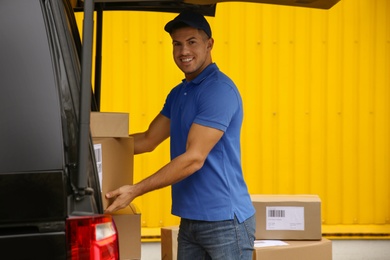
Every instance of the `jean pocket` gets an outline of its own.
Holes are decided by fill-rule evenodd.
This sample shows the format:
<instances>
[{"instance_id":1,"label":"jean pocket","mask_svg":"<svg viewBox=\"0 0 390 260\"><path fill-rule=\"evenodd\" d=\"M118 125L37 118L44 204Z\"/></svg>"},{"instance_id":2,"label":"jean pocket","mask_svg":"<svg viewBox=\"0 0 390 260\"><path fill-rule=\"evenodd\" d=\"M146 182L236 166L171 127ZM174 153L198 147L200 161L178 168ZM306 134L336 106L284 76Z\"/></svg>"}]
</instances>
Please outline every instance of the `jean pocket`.
<instances>
[{"instance_id":1,"label":"jean pocket","mask_svg":"<svg viewBox=\"0 0 390 260\"><path fill-rule=\"evenodd\" d=\"M255 235L256 225L256 219L254 214L253 216L252 216L243 222L243 224L245 228L246 232L248 236L248 240L249 240L252 247L254 246Z\"/></svg>"}]
</instances>

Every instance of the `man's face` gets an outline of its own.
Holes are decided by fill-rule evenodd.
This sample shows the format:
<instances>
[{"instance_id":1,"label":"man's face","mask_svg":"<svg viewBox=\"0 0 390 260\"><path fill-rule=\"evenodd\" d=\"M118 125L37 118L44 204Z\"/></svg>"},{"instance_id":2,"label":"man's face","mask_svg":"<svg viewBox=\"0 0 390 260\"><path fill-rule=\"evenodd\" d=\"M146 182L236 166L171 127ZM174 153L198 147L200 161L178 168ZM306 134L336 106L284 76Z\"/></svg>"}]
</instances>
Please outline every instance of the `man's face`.
<instances>
[{"instance_id":1,"label":"man's face","mask_svg":"<svg viewBox=\"0 0 390 260\"><path fill-rule=\"evenodd\" d=\"M177 65L184 73L187 81L194 79L200 72L212 62L211 55L210 51L211 51L213 44L213 38L208 39L207 35L203 31L190 27L185 27L174 30L171 34L173 46L173 52L174 60Z\"/></svg>"}]
</instances>

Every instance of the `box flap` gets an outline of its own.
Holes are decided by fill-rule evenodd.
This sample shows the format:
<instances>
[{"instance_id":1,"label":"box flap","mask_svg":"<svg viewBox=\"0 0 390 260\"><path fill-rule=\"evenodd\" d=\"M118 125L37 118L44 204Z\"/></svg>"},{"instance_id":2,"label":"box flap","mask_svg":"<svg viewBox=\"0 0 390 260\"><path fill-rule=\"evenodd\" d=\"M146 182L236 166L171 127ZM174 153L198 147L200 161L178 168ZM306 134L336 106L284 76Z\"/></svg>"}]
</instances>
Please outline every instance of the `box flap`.
<instances>
[{"instance_id":1,"label":"box flap","mask_svg":"<svg viewBox=\"0 0 390 260\"><path fill-rule=\"evenodd\" d=\"M90 123L91 133L93 138L100 137L129 137L129 113L100 112L91 112Z\"/></svg>"},{"instance_id":2,"label":"box flap","mask_svg":"<svg viewBox=\"0 0 390 260\"><path fill-rule=\"evenodd\" d=\"M299 194L295 195L273 194L252 194L251 197L252 201L261 202L274 202L272 201L278 202L282 201L287 202L321 202L321 201L318 195L310 194Z\"/></svg>"},{"instance_id":3,"label":"box flap","mask_svg":"<svg viewBox=\"0 0 390 260\"><path fill-rule=\"evenodd\" d=\"M138 207L133 203L131 203L131 204L124 208L112 213L112 215L122 215L126 214L131 215L137 215L141 214L141 213Z\"/></svg>"}]
</instances>

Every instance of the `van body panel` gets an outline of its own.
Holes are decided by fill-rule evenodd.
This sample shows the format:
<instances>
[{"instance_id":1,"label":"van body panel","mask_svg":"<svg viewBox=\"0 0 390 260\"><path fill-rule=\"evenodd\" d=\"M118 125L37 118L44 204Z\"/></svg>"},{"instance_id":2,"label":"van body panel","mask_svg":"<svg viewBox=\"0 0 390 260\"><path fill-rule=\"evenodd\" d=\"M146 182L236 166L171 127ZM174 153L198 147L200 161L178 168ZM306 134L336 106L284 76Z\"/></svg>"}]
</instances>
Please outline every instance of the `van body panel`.
<instances>
[{"instance_id":1,"label":"van body panel","mask_svg":"<svg viewBox=\"0 0 390 260\"><path fill-rule=\"evenodd\" d=\"M1 0L0 6L0 90L0 250L7 259L68 259L70 244L66 222L70 217L80 215L92 217L103 214L99 181L95 164L91 136L87 159L87 170L81 173L77 172L78 144L81 71L80 67L81 45L73 11L68 0ZM79 174L83 174L87 180L85 192L76 187Z\"/></svg>"}]
</instances>

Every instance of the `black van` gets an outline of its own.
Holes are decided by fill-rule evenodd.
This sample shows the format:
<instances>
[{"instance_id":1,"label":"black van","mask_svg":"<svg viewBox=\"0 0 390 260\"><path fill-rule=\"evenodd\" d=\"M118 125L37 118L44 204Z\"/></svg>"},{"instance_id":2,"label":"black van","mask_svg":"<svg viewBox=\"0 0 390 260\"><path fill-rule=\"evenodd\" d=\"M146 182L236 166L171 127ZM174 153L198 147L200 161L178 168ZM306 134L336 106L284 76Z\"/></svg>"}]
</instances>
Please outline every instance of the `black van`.
<instances>
[{"instance_id":1,"label":"black van","mask_svg":"<svg viewBox=\"0 0 390 260\"><path fill-rule=\"evenodd\" d=\"M0 217L0 259L102 259L119 259L118 239L115 224L110 215L105 215L102 207L101 194L91 137L89 133L89 111L99 111L101 31L103 10L133 10L179 12L186 8L194 8L206 15L214 15L216 0L195 0L191 1L173 0L116 1L112 0L0 0ZM91 85L93 13L95 9L97 16L96 59L95 84L93 93ZM74 11L84 11L85 15L83 42L82 46L74 15ZM317 1L291 1L292 5L305 6L315 5ZM325 0L320 3L329 3L329 8L340 0ZM286 1L275 0L274 3L282 3Z\"/></svg>"},{"instance_id":2,"label":"black van","mask_svg":"<svg viewBox=\"0 0 390 260\"><path fill-rule=\"evenodd\" d=\"M68 1L56 0L0 0L0 7L0 199L0 259L119 259L119 254L116 230L110 215L103 214L100 188L90 136L87 134L87 146L83 172L79 172L80 144L80 123L81 43L72 7Z\"/></svg>"}]
</instances>

